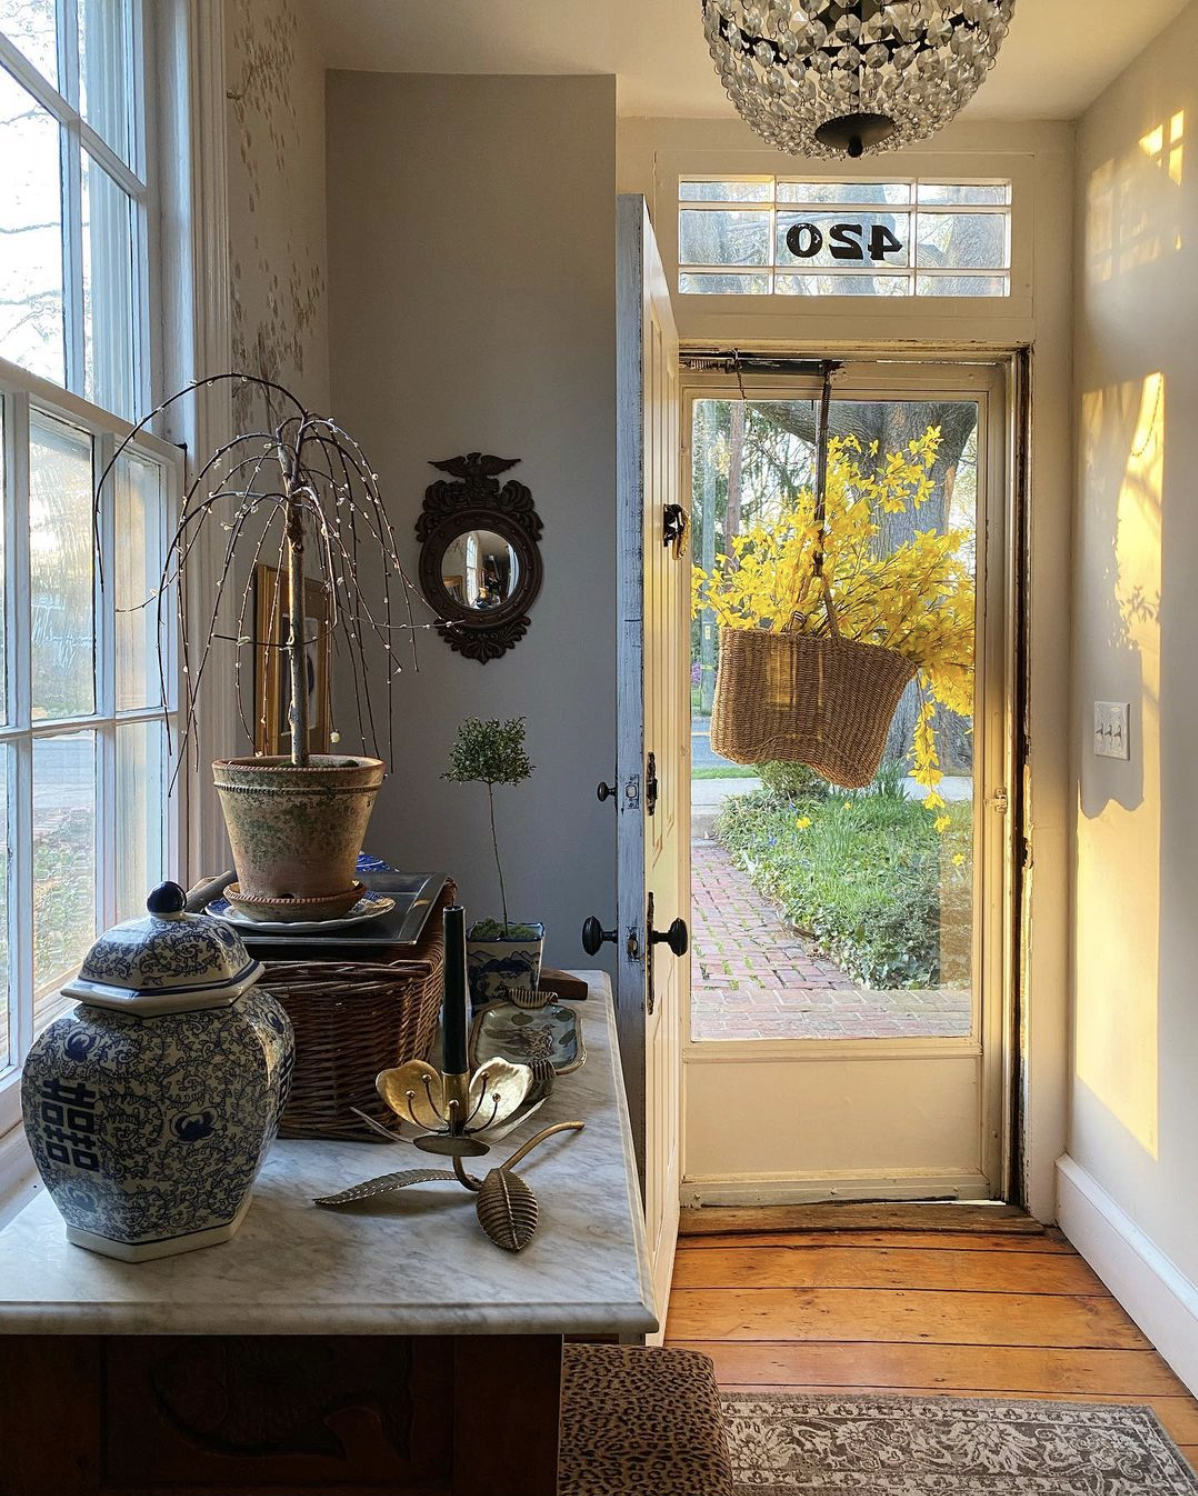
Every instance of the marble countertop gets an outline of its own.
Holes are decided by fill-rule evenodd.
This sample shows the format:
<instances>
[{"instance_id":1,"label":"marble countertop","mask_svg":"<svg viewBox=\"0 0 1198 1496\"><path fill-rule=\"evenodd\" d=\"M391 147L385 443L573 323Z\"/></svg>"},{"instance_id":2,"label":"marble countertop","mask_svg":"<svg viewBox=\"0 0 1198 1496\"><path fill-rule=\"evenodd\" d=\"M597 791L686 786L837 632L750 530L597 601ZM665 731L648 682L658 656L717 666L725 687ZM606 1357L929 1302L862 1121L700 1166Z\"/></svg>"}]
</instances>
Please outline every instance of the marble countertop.
<instances>
[{"instance_id":1,"label":"marble countertop","mask_svg":"<svg viewBox=\"0 0 1198 1496\"><path fill-rule=\"evenodd\" d=\"M414 1334L651 1333L657 1326L609 985L603 973L589 972L589 999L577 1005L589 1058L581 1070L562 1078L542 1110L472 1166L476 1174L511 1155L524 1139L551 1122L584 1118L584 1132L554 1136L518 1167L540 1200L540 1226L532 1244L519 1256L501 1251L486 1238L476 1220L474 1196L448 1182L416 1186L336 1211L316 1208L311 1201L389 1171L445 1164L411 1147L316 1141L277 1142L255 1186L251 1208L237 1236L226 1244L141 1264L124 1264L67 1244L63 1221L43 1191L0 1233L0 1334Z\"/></svg>"}]
</instances>

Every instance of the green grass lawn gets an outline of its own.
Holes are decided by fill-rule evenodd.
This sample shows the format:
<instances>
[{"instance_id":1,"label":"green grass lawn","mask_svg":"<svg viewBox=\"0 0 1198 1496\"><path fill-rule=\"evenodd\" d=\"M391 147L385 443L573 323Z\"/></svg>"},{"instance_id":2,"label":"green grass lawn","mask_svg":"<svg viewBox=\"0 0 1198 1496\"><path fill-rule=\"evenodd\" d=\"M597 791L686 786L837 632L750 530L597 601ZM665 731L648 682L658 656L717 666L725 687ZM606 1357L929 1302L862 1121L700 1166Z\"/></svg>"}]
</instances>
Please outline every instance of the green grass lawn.
<instances>
[{"instance_id":1,"label":"green grass lawn","mask_svg":"<svg viewBox=\"0 0 1198 1496\"><path fill-rule=\"evenodd\" d=\"M763 893L782 905L785 916L856 980L877 990L968 985L972 921L971 808L967 803L948 806L949 829L939 834L932 814L893 787L890 792L807 791L797 796L764 788L728 800L716 822L715 835Z\"/></svg>"},{"instance_id":2,"label":"green grass lawn","mask_svg":"<svg viewBox=\"0 0 1198 1496\"><path fill-rule=\"evenodd\" d=\"M725 767L721 766L692 769L692 780L709 780L757 778L759 771L755 766L730 765Z\"/></svg>"}]
</instances>

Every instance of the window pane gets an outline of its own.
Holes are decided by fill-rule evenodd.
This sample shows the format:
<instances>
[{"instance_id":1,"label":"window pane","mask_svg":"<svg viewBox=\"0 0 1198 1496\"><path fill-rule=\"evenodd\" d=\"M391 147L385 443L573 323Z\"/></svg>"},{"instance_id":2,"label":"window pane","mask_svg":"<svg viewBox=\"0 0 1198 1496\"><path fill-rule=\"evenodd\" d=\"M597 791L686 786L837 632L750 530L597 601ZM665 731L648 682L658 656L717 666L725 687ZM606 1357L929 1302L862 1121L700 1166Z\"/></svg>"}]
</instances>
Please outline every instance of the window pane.
<instances>
[{"instance_id":1,"label":"window pane","mask_svg":"<svg viewBox=\"0 0 1198 1496\"><path fill-rule=\"evenodd\" d=\"M80 112L101 137L128 163L133 164L131 61L132 52L129 25L131 7L127 0L78 0L80 95Z\"/></svg>"},{"instance_id":2,"label":"window pane","mask_svg":"<svg viewBox=\"0 0 1198 1496\"><path fill-rule=\"evenodd\" d=\"M779 267L864 268L874 263L895 267L908 265L910 221L909 214L834 214L778 212L776 262ZM802 228L800 249L816 252L800 256L792 252L788 245L788 235L793 228Z\"/></svg>"},{"instance_id":3,"label":"window pane","mask_svg":"<svg viewBox=\"0 0 1198 1496\"><path fill-rule=\"evenodd\" d=\"M0 1070L11 1062L10 1014L9 931L8 887L12 837L12 829L9 819L9 779L12 763L12 750L5 746L0 748Z\"/></svg>"},{"instance_id":4,"label":"window pane","mask_svg":"<svg viewBox=\"0 0 1198 1496\"><path fill-rule=\"evenodd\" d=\"M95 733L86 732L34 740L33 751L33 947L35 995L35 1027L40 1028L67 1005L58 996L58 987L76 971L94 938L96 894L95 819Z\"/></svg>"},{"instance_id":5,"label":"window pane","mask_svg":"<svg viewBox=\"0 0 1198 1496\"><path fill-rule=\"evenodd\" d=\"M62 199L60 173L60 134L57 122L0 67L0 356L60 384L65 383L62 236Z\"/></svg>"},{"instance_id":6,"label":"window pane","mask_svg":"<svg viewBox=\"0 0 1198 1496\"><path fill-rule=\"evenodd\" d=\"M92 442L87 434L35 409L30 418L30 559L32 627L32 714L35 720L85 715L95 710L94 665L94 575L92 525Z\"/></svg>"},{"instance_id":7,"label":"window pane","mask_svg":"<svg viewBox=\"0 0 1198 1496\"><path fill-rule=\"evenodd\" d=\"M1011 199L1010 183L977 185L920 183L918 188L918 196L920 204L1001 205L1008 204Z\"/></svg>"},{"instance_id":8,"label":"window pane","mask_svg":"<svg viewBox=\"0 0 1198 1496\"><path fill-rule=\"evenodd\" d=\"M0 0L0 31L50 83L58 87L58 62L57 25L55 0Z\"/></svg>"},{"instance_id":9,"label":"window pane","mask_svg":"<svg viewBox=\"0 0 1198 1496\"><path fill-rule=\"evenodd\" d=\"M748 181L683 181L679 185L679 196L682 201L742 202L769 202L771 195L771 183L767 181L758 182Z\"/></svg>"},{"instance_id":10,"label":"window pane","mask_svg":"<svg viewBox=\"0 0 1198 1496\"><path fill-rule=\"evenodd\" d=\"M119 712L160 704L161 696L157 650L158 628L157 594L163 563L162 505L163 471L159 464L131 450L118 460L115 470L115 588L117 660L116 702ZM172 617L168 609L164 618L169 627Z\"/></svg>"},{"instance_id":11,"label":"window pane","mask_svg":"<svg viewBox=\"0 0 1198 1496\"><path fill-rule=\"evenodd\" d=\"M7 446L6 436L8 413L6 402L0 396L0 725L8 722L8 668L7 611L7 561L6 546L8 501L7 494L7 475L5 469Z\"/></svg>"},{"instance_id":12,"label":"window pane","mask_svg":"<svg viewBox=\"0 0 1198 1496\"><path fill-rule=\"evenodd\" d=\"M994 269L1006 268L1009 264L1008 221L1004 214L935 214L921 212L918 216L918 247L917 264L922 267Z\"/></svg>"},{"instance_id":13,"label":"window pane","mask_svg":"<svg viewBox=\"0 0 1198 1496\"><path fill-rule=\"evenodd\" d=\"M116 810L117 840L118 918L124 920L144 914L147 894L166 878L166 849L167 759L164 723L156 721L126 724L117 728L117 799Z\"/></svg>"},{"instance_id":14,"label":"window pane","mask_svg":"<svg viewBox=\"0 0 1198 1496\"><path fill-rule=\"evenodd\" d=\"M909 183L826 183L779 182L777 192L778 202L907 204L910 200L911 188Z\"/></svg>"},{"instance_id":15,"label":"window pane","mask_svg":"<svg viewBox=\"0 0 1198 1496\"><path fill-rule=\"evenodd\" d=\"M85 395L93 402L134 422L141 414L135 385L133 287L133 202L116 183L85 151L82 157L82 224L85 357Z\"/></svg>"},{"instance_id":16,"label":"window pane","mask_svg":"<svg viewBox=\"0 0 1198 1496\"><path fill-rule=\"evenodd\" d=\"M680 214L680 236L679 253L680 263L692 265L764 265L769 263L769 214L746 211L712 211L683 210Z\"/></svg>"},{"instance_id":17,"label":"window pane","mask_svg":"<svg viewBox=\"0 0 1198 1496\"><path fill-rule=\"evenodd\" d=\"M769 293L769 277L765 274L710 274L683 272L679 278L679 289L684 294L719 294L742 295L755 294L760 295Z\"/></svg>"},{"instance_id":18,"label":"window pane","mask_svg":"<svg viewBox=\"0 0 1198 1496\"><path fill-rule=\"evenodd\" d=\"M927 274L918 276L917 295L926 296L1006 297L1009 293L1009 277L1001 275L996 276L966 275L932 276Z\"/></svg>"},{"instance_id":19,"label":"window pane","mask_svg":"<svg viewBox=\"0 0 1198 1496\"><path fill-rule=\"evenodd\" d=\"M810 275L779 274L776 278L776 293L784 295L825 296L904 296L912 293L909 277L899 275L853 276L840 274Z\"/></svg>"}]
</instances>

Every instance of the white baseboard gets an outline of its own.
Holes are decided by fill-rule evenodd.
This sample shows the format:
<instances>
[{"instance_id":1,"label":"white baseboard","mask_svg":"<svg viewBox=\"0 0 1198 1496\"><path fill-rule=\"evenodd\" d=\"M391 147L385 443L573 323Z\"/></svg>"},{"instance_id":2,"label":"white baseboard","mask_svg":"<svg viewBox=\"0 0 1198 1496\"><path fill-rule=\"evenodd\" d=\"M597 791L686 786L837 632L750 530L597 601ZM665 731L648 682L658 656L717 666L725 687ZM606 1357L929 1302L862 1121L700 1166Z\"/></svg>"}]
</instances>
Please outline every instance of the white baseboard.
<instances>
[{"instance_id":1,"label":"white baseboard","mask_svg":"<svg viewBox=\"0 0 1198 1496\"><path fill-rule=\"evenodd\" d=\"M1065 1154L1057 1162L1058 1221L1061 1229L1192 1393L1198 1394L1198 1288L1178 1269L1083 1167Z\"/></svg>"}]
</instances>

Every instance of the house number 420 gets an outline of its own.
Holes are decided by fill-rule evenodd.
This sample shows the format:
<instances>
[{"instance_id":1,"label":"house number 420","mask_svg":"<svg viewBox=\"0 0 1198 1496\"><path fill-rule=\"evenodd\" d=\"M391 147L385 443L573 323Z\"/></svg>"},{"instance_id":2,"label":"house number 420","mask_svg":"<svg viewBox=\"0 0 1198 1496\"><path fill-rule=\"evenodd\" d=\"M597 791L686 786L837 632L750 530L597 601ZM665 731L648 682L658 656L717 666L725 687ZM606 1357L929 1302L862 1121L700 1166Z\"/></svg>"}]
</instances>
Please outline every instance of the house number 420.
<instances>
[{"instance_id":1,"label":"house number 420","mask_svg":"<svg viewBox=\"0 0 1198 1496\"><path fill-rule=\"evenodd\" d=\"M837 223L827 228L827 241L831 256L837 260L863 262L867 257L876 262L884 261L887 255L902 252L903 246L890 229L878 223L870 228L866 246L866 227L859 223ZM791 253L801 259L812 259L819 255L825 244L825 233L813 223L799 223L790 228L786 237L786 243Z\"/></svg>"}]
</instances>

